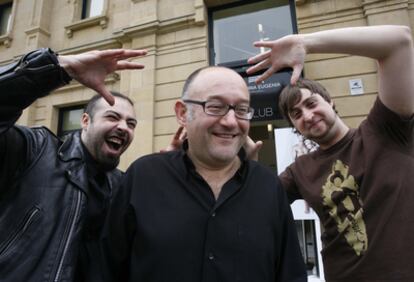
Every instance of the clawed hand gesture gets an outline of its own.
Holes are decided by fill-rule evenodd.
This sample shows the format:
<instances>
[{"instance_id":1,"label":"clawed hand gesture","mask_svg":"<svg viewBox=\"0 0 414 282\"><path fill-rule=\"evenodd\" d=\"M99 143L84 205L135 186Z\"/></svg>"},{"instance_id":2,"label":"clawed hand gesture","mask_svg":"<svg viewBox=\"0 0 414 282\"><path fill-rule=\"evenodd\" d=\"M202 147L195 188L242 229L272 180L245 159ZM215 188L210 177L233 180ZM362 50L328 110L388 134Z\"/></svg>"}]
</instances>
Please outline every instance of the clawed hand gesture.
<instances>
[{"instance_id":1,"label":"clawed hand gesture","mask_svg":"<svg viewBox=\"0 0 414 282\"><path fill-rule=\"evenodd\" d=\"M297 35L289 35L274 41L261 41L253 43L255 47L261 47L270 48L270 49L249 59L248 64L256 64L248 69L246 73L251 74L264 69L268 68L265 72L256 79L256 83L262 82L276 72L284 68L289 67L293 69L291 80L291 84L295 84L299 77L303 68L305 57L307 52L302 38Z\"/></svg>"},{"instance_id":2,"label":"clawed hand gesture","mask_svg":"<svg viewBox=\"0 0 414 282\"><path fill-rule=\"evenodd\" d=\"M187 134L185 128L182 126L180 126L177 130L173 137L173 138L168 146L164 149L160 150L160 152L167 152L177 150L180 148L187 137Z\"/></svg>"},{"instance_id":3,"label":"clawed hand gesture","mask_svg":"<svg viewBox=\"0 0 414 282\"><path fill-rule=\"evenodd\" d=\"M62 55L58 57L59 63L67 72L71 77L86 86L98 92L110 105L114 105L114 98L106 88L104 83L105 77L109 74L119 70L132 69L140 69L144 68L144 65L135 62L127 61L127 59L144 55L148 52L144 50L112 49L113 50L92 51L74 55Z\"/></svg>"}]
</instances>

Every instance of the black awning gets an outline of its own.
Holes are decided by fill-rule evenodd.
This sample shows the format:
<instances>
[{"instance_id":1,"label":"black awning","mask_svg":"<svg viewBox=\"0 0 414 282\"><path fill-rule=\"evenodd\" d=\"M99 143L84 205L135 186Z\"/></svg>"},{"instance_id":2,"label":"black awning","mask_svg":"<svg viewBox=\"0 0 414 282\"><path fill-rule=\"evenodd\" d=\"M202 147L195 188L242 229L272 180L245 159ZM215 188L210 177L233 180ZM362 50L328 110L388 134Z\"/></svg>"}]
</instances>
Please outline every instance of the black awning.
<instances>
[{"instance_id":1,"label":"black awning","mask_svg":"<svg viewBox=\"0 0 414 282\"><path fill-rule=\"evenodd\" d=\"M282 115L279 111L278 104L278 97L283 88L290 83L292 69L288 68L283 69L271 76L262 83L258 85L255 84L255 80L263 71L253 75L247 75L245 70L252 65L247 64L247 60L243 60L220 64L220 66L224 66L234 70L241 75L246 82L251 96L251 105L254 109L254 116L252 121L263 121L268 120L283 119Z\"/></svg>"},{"instance_id":2,"label":"black awning","mask_svg":"<svg viewBox=\"0 0 414 282\"><path fill-rule=\"evenodd\" d=\"M272 75L270 78L266 79L263 83L256 85L255 83L256 75L252 76L248 76L244 77L251 95L251 105L254 109L254 116L252 121L259 121L268 120L283 119L282 115L279 111L278 106L278 99L279 95L282 90L290 81L291 75L291 71L284 71Z\"/></svg>"}]
</instances>

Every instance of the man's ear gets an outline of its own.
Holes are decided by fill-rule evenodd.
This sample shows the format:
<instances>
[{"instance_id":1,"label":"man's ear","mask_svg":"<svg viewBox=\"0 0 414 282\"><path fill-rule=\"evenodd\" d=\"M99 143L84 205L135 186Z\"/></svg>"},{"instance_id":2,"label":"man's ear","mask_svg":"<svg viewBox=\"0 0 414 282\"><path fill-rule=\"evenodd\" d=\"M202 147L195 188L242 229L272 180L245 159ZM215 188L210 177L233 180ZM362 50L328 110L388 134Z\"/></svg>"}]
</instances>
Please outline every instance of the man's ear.
<instances>
[{"instance_id":1,"label":"man's ear","mask_svg":"<svg viewBox=\"0 0 414 282\"><path fill-rule=\"evenodd\" d=\"M82 117L81 118L81 126L84 131L88 126L90 122L90 117L87 113L83 113Z\"/></svg>"},{"instance_id":2,"label":"man's ear","mask_svg":"<svg viewBox=\"0 0 414 282\"><path fill-rule=\"evenodd\" d=\"M178 122L181 126L185 126L187 122L187 108L185 104L182 100L178 100L175 104L175 109L176 117Z\"/></svg>"}]
</instances>

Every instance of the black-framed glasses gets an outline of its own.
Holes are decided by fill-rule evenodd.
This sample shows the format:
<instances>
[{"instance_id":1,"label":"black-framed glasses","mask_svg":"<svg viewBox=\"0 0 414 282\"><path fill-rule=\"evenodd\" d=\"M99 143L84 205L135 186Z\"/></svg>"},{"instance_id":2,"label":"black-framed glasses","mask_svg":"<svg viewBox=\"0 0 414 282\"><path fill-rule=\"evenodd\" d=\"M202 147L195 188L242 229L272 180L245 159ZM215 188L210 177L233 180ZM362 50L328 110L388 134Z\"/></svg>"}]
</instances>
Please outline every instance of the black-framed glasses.
<instances>
[{"instance_id":1,"label":"black-framed glasses","mask_svg":"<svg viewBox=\"0 0 414 282\"><path fill-rule=\"evenodd\" d=\"M248 105L242 105L244 104L236 105L231 105L223 103L219 101L201 101L184 99L183 102L188 103L200 105L202 106L205 113L212 116L225 116L231 109L235 111L235 116L240 119L249 120L253 119L254 109Z\"/></svg>"}]
</instances>

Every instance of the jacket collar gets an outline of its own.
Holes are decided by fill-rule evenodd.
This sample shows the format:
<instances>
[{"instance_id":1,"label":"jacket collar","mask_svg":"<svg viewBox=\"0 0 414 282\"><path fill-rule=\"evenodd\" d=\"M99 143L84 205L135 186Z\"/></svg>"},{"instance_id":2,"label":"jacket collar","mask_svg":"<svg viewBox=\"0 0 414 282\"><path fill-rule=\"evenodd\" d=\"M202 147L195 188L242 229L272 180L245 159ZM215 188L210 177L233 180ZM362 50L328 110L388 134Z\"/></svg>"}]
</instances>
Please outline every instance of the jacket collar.
<instances>
[{"instance_id":1,"label":"jacket collar","mask_svg":"<svg viewBox=\"0 0 414 282\"><path fill-rule=\"evenodd\" d=\"M66 174L69 180L77 186L87 194L88 188L88 180L85 156L85 154L81 140L81 131L76 131L66 137L63 143L60 147L58 151L58 157L64 162L71 162L66 170ZM118 169L114 169L105 173L107 177L110 189L112 190L117 184L122 173Z\"/></svg>"},{"instance_id":2,"label":"jacket collar","mask_svg":"<svg viewBox=\"0 0 414 282\"><path fill-rule=\"evenodd\" d=\"M72 160L74 159L83 160L84 158L82 146L81 141L81 136L80 131L76 131L75 133L70 134L66 136L64 142L59 149L58 154L61 160L66 161Z\"/></svg>"},{"instance_id":3,"label":"jacket collar","mask_svg":"<svg viewBox=\"0 0 414 282\"><path fill-rule=\"evenodd\" d=\"M84 158L80 135L80 131L76 131L75 133L70 134L65 137L64 142L60 147L58 151L58 156L63 162L67 163L67 167L65 173L68 180L87 194L88 194L88 179L86 165Z\"/></svg>"}]
</instances>

